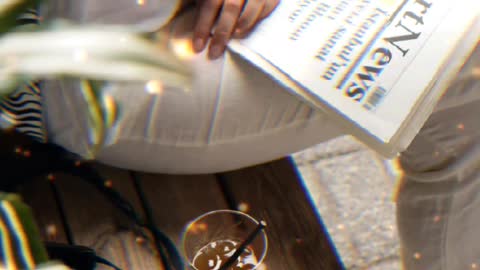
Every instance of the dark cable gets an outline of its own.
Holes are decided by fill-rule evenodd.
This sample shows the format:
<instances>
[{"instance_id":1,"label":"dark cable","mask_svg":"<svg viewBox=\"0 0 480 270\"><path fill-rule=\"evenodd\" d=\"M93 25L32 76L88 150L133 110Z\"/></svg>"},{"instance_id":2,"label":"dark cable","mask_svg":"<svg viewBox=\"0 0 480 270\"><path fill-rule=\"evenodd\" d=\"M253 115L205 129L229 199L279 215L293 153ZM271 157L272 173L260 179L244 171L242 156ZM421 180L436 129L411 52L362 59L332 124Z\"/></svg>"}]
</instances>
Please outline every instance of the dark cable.
<instances>
[{"instance_id":1,"label":"dark cable","mask_svg":"<svg viewBox=\"0 0 480 270\"><path fill-rule=\"evenodd\" d=\"M233 192L229 185L227 183L227 179L223 174L217 173L215 176L218 184L223 194L229 209L238 211L238 204L236 200Z\"/></svg>"},{"instance_id":2,"label":"dark cable","mask_svg":"<svg viewBox=\"0 0 480 270\"><path fill-rule=\"evenodd\" d=\"M165 254L165 250L169 253L174 269L183 270L184 268L183 260L175 246L175 244L162 232L157 228L153 215L153 212L148 202L141 186L140 181L135 172L129 171L132 179L138 196L140 200L141 204L146 216L146 222L145 226L152 232L157 250L163 262L164 266L167 270L171 269L167 255Z\"/></svg>"},{"instance_id":3,"label":"dark cable","mask_svg":"<svg viewBox=\"0 0 480 270\"><path fill-rule=\"evenodd\" d=\"M95 187L100 192L134 224L133 228L135 232L140 232L143 237L147 238L145 234L141 229L144 228L148 229L154 237L156 248L165 263L171 262L176 270L184 270L184 265L183 260L174 243L161 231L156 227L154 222L151 208L146 200L138 180L136 182L138 193L149 222L145 222L138 214L130 203L117 191L109 187L105 186L105 179L88 163L82 163L79 167L78 162L80 157L69 152L60 146L48 143L37 142L20 133L0 133L8 138L2 142L8 144L10 138L17 146L30 150L34 154L33 157L28 159L22 158L19 166L20 160L15 156L3 163L12 164L5 173L8 175L20 174L20 176L12 177L4 177L7 179L30 179L39 175L62 172L79 178ZM62 224L64 228L67 240L70 245L74 245L75 241L68 220L58 185L52 181L50 187L57 205ZM26 182L17 180L9 182L5 181L6 182L1 184L7 188L12 188ZM22 170L18 171L16 167L29 168L28 170Z\"/></svg>"},{"instance_id":4,"label":"dark cable","mask_svg":"<svg viewBox=\"0 0 480 270\"><path fill-rule=\"evenodd\" d=\"M72 231L67 218L66 213L62 199L59 191L54 181L56 180L50 180L50 187L53 193L54 197L61 220L66 235L67 241L70 245L75 245L75 243Z\"/></svg>"},{"instance_id":5,"label":"dark cable","mask_svg":"<svg viewBox=\"0 0 480 270\"><path fill-rule=\"evenodd\" d=\"M98 256L97 257L96 255L95 260L97 263L103 264L112 268L116 270L122 270L122 269L118 267L109 261L102 257Z\"/></svg>"}]
</instances>

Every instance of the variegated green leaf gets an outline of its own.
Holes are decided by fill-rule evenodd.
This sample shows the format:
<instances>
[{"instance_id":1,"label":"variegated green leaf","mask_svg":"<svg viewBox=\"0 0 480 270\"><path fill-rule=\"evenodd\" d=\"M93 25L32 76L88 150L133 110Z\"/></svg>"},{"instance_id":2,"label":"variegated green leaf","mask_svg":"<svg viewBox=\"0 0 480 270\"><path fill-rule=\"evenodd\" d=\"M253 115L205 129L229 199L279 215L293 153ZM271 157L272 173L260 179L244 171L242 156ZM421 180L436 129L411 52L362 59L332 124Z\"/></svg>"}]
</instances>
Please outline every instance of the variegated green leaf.
<instances>
[{"instance_id":1,"label":"variegated green leaf","mask_svg":"<svg viewBox=\"0 0 480 270\"><path fill-rule=\"evenodd\" d=\"M116 102L102 90L102 83L88 80L82 80L81 83L82 94L88 105L88 111L89 131L91 143L91 147L89 155L90 158L94 158L100 149L104 144L109 131L113 126L117 120L118 106Z\"/></svg>"},{"instance_id":2,"label":"variegated green leaf","mask_svg":"<svg viewBox=\"0 0 480 270\"><path fill-rule=\"evenodd\" d=\"M1 243L2 255L0 259L0 268L5 269L34 269L37 265L48 261L48 255L41 241L38 229L34 221L33 216L29 208L21 199L18 195L9 193L0 193L0 234L2 239Z\"/></svg>"},{"instance_id":3,"label":"variegated green leaf","mask_svg":"<svg viewBox=\"0 0 480 270\"><path fill-rule=\"evenodd\" d=\"M42 1L38 0L2 0L0 3L0 35L4 34L17 26L17 18L24 12L28 9L37 6Z\"/></svg>"},{"instance_id":4,"label":"variegated green leaf","mask_svg":"<svg viewBox=\"0 0 480 270\"><path fill-rule=\"evenodd\" d=\"M47 31L31 33L12 33L0 39L0 65L4 68L0 69L0 88L3 81L31 79L50 77L78 77L96 80L137 81L160 80L163 84L185 88L190 87L192 79L191 70L170 50L160 48L130 32L108 27L93 28L83 27L79 28L75 27L66 29L62 27Z\"/></svg>"}]
</instances>

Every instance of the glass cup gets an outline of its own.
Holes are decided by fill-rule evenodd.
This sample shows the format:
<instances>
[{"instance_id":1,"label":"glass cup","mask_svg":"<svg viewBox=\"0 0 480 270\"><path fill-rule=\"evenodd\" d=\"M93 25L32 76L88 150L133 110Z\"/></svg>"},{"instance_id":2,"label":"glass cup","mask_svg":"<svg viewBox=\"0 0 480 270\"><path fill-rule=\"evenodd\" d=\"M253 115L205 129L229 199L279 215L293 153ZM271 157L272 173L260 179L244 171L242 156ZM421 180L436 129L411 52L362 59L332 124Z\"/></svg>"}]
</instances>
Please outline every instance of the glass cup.
<instances>
[{"instance_id":1,"label":"glass cup","mask_svg":"<svg viewBox=\"0 0 480 270\"><path fill-rule=\"evenodd\" d=\"M268 245L267 236L265 232L265 222L256 220L252 217L242 212L230 210L216 210L202 215L191 222L187 225L183 241L184 254L193 270L249 270L256 269L260 266L266 255Z\"/></svg>"}]
</instances>

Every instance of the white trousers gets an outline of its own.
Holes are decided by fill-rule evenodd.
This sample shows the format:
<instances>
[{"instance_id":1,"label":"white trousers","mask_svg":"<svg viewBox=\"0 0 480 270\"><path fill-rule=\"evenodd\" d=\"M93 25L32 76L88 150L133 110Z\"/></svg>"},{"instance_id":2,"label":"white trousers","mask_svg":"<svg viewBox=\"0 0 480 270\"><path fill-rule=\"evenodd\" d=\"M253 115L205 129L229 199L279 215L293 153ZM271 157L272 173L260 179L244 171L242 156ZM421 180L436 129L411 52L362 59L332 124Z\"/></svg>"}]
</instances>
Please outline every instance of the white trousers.
<instances>
[{"instance_id":1,"label":"white trousers","mask_svg":"<svg viewBox=\"0 0 480 270\"><path fill-rule=\"evenodd\" d=\"M98 159L107 164L141 171L171 173L208 173L235 169L276 159L339 135L340 134L325 114L312 108L285 90L261 72L236 56L228 53L223 57L215 61L209 61L205 52L188 60L194 71L194 80L192 89L187 92L183 90L165 86L161 94L151 94L146 91L145 83L113 83L107 88L121 106L122 115L116 130L111 132L115 143L107 146L98 153ZM54 81L46 83L44 94L47 111L47 122L50 139L72 151L85 156L89 148L87 121L87 107L78 91L79 83ZM193 24L193 13L188 13L165 28L165 32L178 37L189 37Z\"/></svg>"},{"instance_id":2,"label":"white trousers","mask_svg":"<svg viewBox=\"0 0 480 270\"><path fill-rule=\"evenodd\" d=\"M313 109L287 92L254 68L229 53L217 61L207 61L203 53L190 60L195 74L194 89L188 92L167 87L160 95L147 93L143 84L112 84L109 89L122 106L123 113L118 129L113 132L115 143L102 150L98 157L100 161L116 166L143 171L170 173L208 173L230 170L272 160L340 135L334 124L321 112ZM471 78L457 83L449 89L428 121L408 149L399 159L406 173L397 203L397 217L400 233L403 259L406 269L453 270L480 268L480 122L480 84L478 79ZM44 93L46 106L49 135L53 141L79 154L85 154L89 146L86 124L86 107L78 93L78 85L70 82L49 82ZM119 17L111 13L112 5L123 6L135 0L98 1L76 1L79 12L71 8L57 9L69 11L57 14L82 22L118 20L121 16L129 23L137 23L145 28L144 18L152 16L153 6L149 11L133 9ZM192 25L188 20L175 23L169 31L181 35L188 33ZM480 49L478 48L463 71L467 75L480 61ZM62 6L74 1L63 1Z\"/></svg>"},{"instance_id":3,"label":"white trousers","mask_svg":"<svg viewBox=\"0 0 480 270\"><path fill-rule=\"evenodd\" d=\"M432 115L409 147L399 158L405 172L397 203L397 219L401 242L403 261L406 269L458 270L463 269L478 269L480 265L480 100L480 78L471 79L456 83L446 94L438 105L436 112ZM470 72L475 66L480 68L480 44L474 54L464 68L464 74Z\"/></svg>"}]
</instances>

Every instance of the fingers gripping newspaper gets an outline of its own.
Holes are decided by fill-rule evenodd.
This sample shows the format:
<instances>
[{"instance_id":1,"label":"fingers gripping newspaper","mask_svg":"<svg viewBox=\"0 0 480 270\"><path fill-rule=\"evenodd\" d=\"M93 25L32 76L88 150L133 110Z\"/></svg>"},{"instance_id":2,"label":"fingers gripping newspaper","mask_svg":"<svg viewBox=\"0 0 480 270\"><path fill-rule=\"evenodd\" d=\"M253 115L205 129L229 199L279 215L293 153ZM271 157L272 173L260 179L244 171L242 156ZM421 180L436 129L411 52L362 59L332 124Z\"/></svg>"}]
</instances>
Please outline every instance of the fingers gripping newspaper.
<instances>
[{"instance_id":1,"label":"fingers gripping newspaper","mask_svg":"<svg viewBox=\"0 0 480 270\"><path fill-rule=\"evenodd\" d=\"M407 147L433 110L435 105L470 54L479 40L480 28L480 1L475 0L283 0L271 16L266 19L245 39L231 41L229 49L258 67L293 93L331 115L346 132L353 135L384 156L393 157Z\"/></svg>"}]
</instances>

